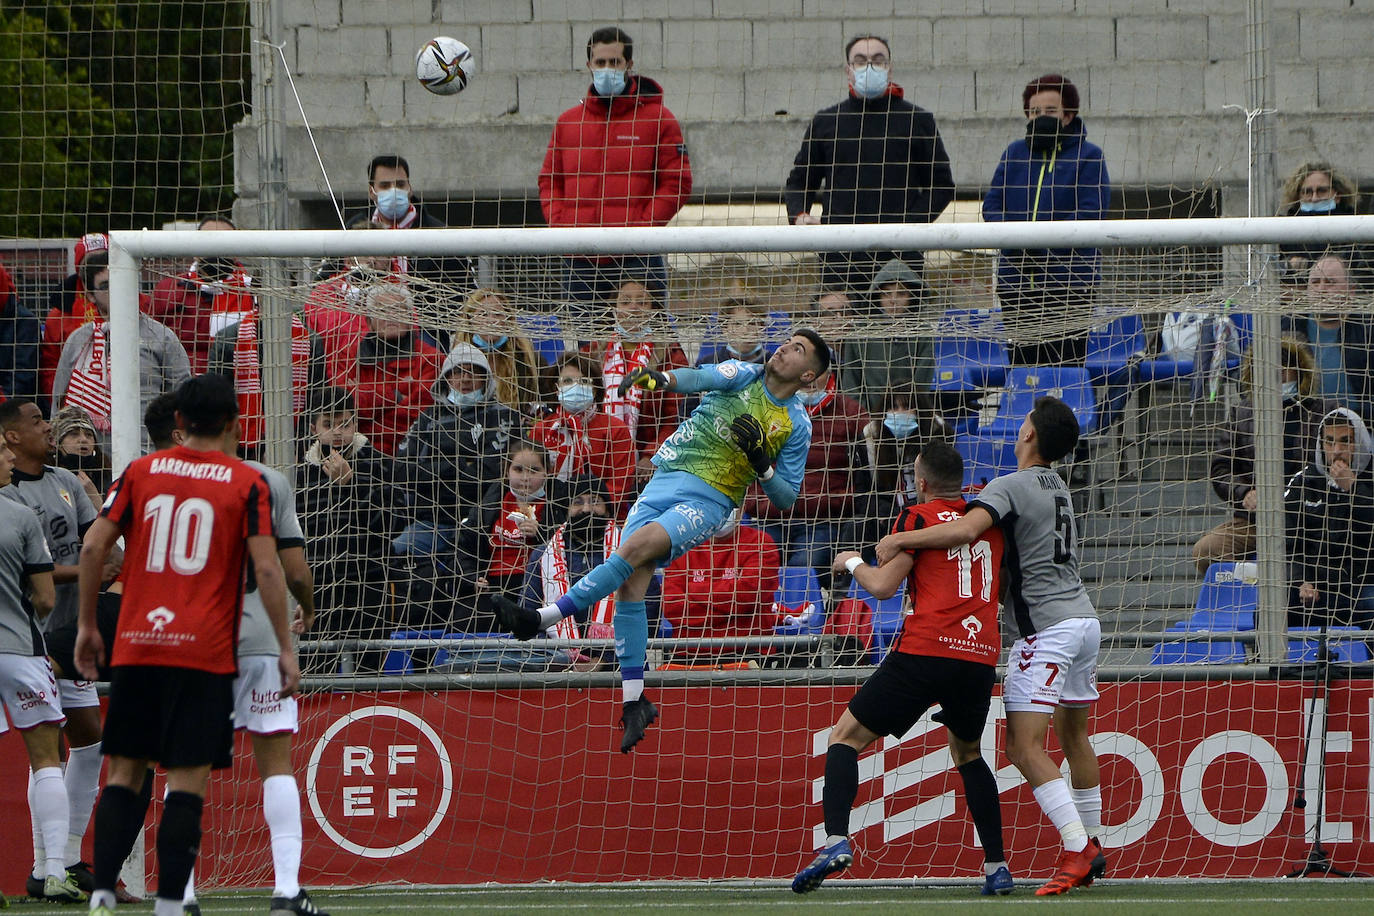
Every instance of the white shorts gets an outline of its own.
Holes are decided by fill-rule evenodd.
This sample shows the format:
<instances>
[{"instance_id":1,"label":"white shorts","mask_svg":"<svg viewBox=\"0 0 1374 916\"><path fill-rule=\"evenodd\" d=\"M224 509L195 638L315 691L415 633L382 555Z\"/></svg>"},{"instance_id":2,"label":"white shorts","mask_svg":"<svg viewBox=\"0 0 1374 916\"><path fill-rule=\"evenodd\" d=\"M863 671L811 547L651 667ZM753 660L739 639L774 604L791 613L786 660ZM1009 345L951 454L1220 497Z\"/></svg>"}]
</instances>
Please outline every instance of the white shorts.
<instances>
[{"instance_id":1,"label":"white shorts","mask_svg":"<svg viewBox=\"0 0 1374 916\"><path fill-rule=\"evenodd\" d=\"M43 656L27 656L0 654L0 702L8 712L9 719L19 730L26 730L45 723L60 725L65 722L60 703L57 683L48 659ZM0 731L3 731L4 718L0 716Z\"/></svg>"},{"instance_id":2,"label":"white shorts","mask_svg":"<svg viewBox=\"0 0 1374 916\"><path fill-rule=\"evenodd\" d=\"M1003 689L1004 706L1009 711L1052 713L1056 706L1086 706L1100 698L1095 681L1101 636L1100 621L1094 617L1061 621L1030 637L1017 640L1010 649Z\"/></svg>"},{"instance_id":3,"label":"white shorts","mask_svg":"<svg viewBox=\"0 0 1374 916\"><path fill-rule=\"evenodd\" d=\"M98 707L100 702L95 681L66 679L61 677L57 682L59 691L61 708L65 710L92 707Z\"/></svg>"},{"instance_id":4,"label":"white shorts","mask_svg":"<svg viewBox=\"0 0 1374 916\"><path fill-rule=\"evenodd\" d=\"M281 676L278 666L278 657L274 656L245 656L238 659L239 674L234 681L234 723L236 729L245 729L256 734L295 733L299 727L296 697L278 698L281 687Z\"/></svg>"}]
</instances>

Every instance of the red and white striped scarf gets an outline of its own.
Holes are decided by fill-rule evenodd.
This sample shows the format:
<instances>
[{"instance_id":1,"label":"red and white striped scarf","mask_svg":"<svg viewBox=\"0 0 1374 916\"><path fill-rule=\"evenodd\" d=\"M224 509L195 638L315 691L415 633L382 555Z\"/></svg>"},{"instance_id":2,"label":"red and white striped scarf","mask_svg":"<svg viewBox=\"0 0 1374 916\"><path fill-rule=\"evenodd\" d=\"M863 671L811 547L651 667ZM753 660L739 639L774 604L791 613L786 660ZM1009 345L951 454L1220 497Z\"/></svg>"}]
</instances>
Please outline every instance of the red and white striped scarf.
<instances>
[{"instance_id":1,"label":"red and white striped scarf","mask_svg":"<svg viewBox=\"0 0 1374 916\"><path fill-rule=\"evenodd\" d=\"M644 389L631 386L623 397L617 391L621 381L635 369L649 367L654 353L654 344L649 341L640 342L628 356L618 339L612 338L608 344L602 362L602 373L605 390L602 407L605 412L622 420L627 426L632 436L636 436Z\"/></svg>"},{"instance_id":2,"label":"red and white striped scarf","mask_svg":"<svg viewBox=\"0 0 1374 916\"><path fill-rule=\"evenodd\" d=\"M385 225L392 229L401 229L417 227L418 223L418 211L413 204L408 207L407 213L400 220L393 224L381 214L380 210L374 210L371 219L373 223ZM397 274L408 274L408 257L397 255L392 257L392 271Z\"/></svg>"},{"instance_id":3,"label":"red and white striped scarf","mask_svg":"<svg viewBox=\"0 0 1374 916\"><path fill-rule=\"evenodd\" d=\"M87 343L77 355L64 398L64 403L81 407L90 415L97 431L109 432L111 428L111 397L106 335L107 324L103 321L91 322L92 333Z\"/></svg>"},{"instance_id":4,"label":"red and white striped scarf","mask_svg":"<svg viewBox=\"0 0 1374 916\"><path fill-rule=\"evenodd\" d=\"M560 526L550 540L540 560L544 602L551 605L568 592L571 585L566 556L566 548L564 536L565 526ZM588 623L592 625L600 624L610 628L613 624L615 600L613 593L598 601L590 611ZM581 635L575 618L566 616L548 630L553 638L577 639ZM608 521L603 536L603 560L611 555L619 546L621 531L613 521Z\"/></svg>"},{"instance_id":5,"label":"red and white striped scarf","mask_svg":"<svg viewBox=\"0 0 1374 916\"><path fill-rule=\"evenodd\" d=\"M263 434L261 368L257 329L257 313L254 309L239 323L233 356L235 389L238 397L244 445L254 446L261 442ZM291 323L291 382L293 412L299 414L304 408L309 382L309 362L311 354L310 334L299 315L293 313Z\"/></svg>"},{"instance_id":6,"label":"red and white striped scarf","mask_svg":"<svg viewBox=\"0 0 1374 916\"><path fill-rule=\"evenodd\" d=\"M556 465L554 475L558 480L567 481L580 472L593 455L586 425L595 413L595 406L577 415L559 407L552 422L546 429L542 444L554 454Z\"/></svg>"}]
</instances>

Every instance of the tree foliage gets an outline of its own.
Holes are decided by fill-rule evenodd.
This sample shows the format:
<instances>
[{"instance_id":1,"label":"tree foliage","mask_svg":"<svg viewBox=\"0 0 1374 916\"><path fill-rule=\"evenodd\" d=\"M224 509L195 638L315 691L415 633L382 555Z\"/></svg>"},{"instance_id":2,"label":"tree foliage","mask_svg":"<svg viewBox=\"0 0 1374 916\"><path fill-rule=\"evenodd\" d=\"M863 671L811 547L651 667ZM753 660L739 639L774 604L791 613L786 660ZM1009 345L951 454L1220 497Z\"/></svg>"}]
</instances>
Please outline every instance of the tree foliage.
<instances>
[{"instance_id":1,"label":"tree foliage","mask_svg":"<svg viewBox=\"0 0 1374 916\"><path fill-rule=\"evenodd\" d=\"M8 167L0 170L0 236L71 237L87 231L159 225L165 221L228 209L233 197L232 126L247 114L250 87L248 0L75 0L0 0L0 85L9 90L0 95L0 158Z\"/></svg>"}]
</instances>

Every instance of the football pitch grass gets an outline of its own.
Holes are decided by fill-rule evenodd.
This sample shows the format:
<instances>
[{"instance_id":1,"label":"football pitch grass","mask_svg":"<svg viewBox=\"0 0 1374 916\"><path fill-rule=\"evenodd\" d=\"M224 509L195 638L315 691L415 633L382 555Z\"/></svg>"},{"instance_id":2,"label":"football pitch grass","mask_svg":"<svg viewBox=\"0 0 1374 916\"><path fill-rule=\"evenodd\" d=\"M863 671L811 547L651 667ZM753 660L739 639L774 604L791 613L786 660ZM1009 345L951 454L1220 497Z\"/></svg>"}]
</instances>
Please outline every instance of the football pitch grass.
<instances>
[{"instance_id":1,"label":"football pitch grass","mask_svg":"<svg viewBox=\"0 0 1374 916\"><path fill-rule=\"evenodd\" d=\"M335 916L423 916L427 914L505 914L549 912L579 914L665 913L670 914L723 913L819 913L833 909L850 916L911 912L913 906L931 907L938 913L1010 908L1045 907L1092 914L1139 913L1159 911L1238 914L1353 913L1374 911L1374 880L1303 880L1229 882L1208 880L1119 882L1104 881L1061 897L1035 898L1033 882L1018 884L1015 894L1001 898L981 898L974 884L850 885L835 881L805 896L793 894L785 884L734 884L554 885L465 888L376 888L311 892L317 904ZM205 916L260 916L268 911L265 893L210 893L200 899ZM41 916L84 913L86 907L45 905L14 899L6 916ZM150 903L119 907L119 913L134 914L151 912Z\"/></svg>"}]
</instances>

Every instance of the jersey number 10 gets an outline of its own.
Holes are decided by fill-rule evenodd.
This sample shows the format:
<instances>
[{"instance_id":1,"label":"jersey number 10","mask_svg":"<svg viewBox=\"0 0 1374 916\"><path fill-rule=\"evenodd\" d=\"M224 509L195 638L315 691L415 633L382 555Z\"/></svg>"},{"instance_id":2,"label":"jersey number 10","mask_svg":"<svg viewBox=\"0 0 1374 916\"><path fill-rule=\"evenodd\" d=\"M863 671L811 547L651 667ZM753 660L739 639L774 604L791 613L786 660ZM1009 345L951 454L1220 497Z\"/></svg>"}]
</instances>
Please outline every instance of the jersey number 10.
<instances>
[{"instance_id":1,"label":"jersey number 10","mask_svg":"<svg viewBox=\"0 0 1374 916\"><path fill-rule=\"evenodd\" d=\"M183 575L196 575L203 571L208 561L214 518L214 506L203 498L189 498L178 504L174 495L160 493L147 501L143 519L151 524L146 567L149 572L162 573L170 566L172 570Z\"/></svg>"},{"instance_id":2,"label":"jersey number 10","mask_svg":"<svg viewBox=\"0 0 1374 916\"><path fill-rule=\"evenodd\" d=\"M947 558L956 561L958 574L958 595L962 598L973 598L973 568L976 563L982 570L980 593L980 600L988 601L991 596L993 573L991 568L992 554L991 547L985 539L947 550Z\"/></svg>"}]
</instances>

